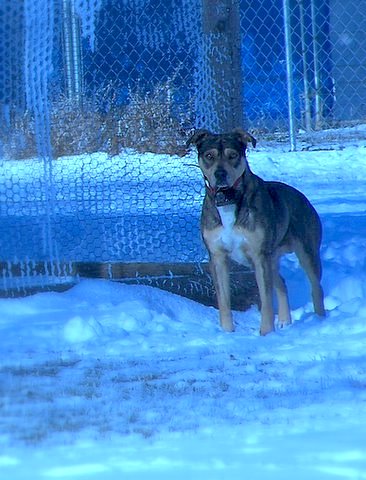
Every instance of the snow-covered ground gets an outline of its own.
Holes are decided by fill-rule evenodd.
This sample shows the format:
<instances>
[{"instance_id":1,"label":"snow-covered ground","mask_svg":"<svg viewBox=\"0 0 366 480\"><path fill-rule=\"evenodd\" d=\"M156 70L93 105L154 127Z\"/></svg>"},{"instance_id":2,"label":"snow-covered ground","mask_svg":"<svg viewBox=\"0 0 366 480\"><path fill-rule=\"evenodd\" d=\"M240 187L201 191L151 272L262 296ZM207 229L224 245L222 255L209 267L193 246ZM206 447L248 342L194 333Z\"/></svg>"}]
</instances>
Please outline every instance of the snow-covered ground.
<instances>
[{"instance_id":1,"label":"snow-covered ground","mask_svg":"<svg viewBox=\"0 0 366 480\"><path fill-rule=\"evenodd\" d=\"M259 313L255 307L246 312L235 312L236 333L223 333L218 326L217 311L169 293L143 286L130 286L99 280L84 280L67 292L38 294L25 298L0 300L0 479L23 479L211 479L366 479L366 142L358 138L347 142L332 140L331 150L288 153L279 148L262 147L250 152L249 160L254 171L265 178L286 181L306 193L320 213L325 228L322 250L327 317L322 321L311 313L308 287L295 258L289 255L282 263L283 273L288 282L294 322L292 326L263 338L259 336ZM155 155L154 164L167 161ZM194 154L183 161L194 162ZM147 155L140 158L146 162L152 157ZM182 159L170 159L178 164Z\"/></svg>"}]
</instances>

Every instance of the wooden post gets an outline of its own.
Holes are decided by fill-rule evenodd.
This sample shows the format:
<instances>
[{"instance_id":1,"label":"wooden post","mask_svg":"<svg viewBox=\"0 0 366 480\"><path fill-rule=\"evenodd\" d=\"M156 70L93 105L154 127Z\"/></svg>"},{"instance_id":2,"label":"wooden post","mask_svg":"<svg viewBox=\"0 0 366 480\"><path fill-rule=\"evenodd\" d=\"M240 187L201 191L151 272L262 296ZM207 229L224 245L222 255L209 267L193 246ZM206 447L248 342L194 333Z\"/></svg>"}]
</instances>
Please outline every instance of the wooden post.
<instances>
[{"instance_id":1,"label":"wooden post","mask_svg":"<svg viewBox=\"0 0 366 480\"><path fill-rule=\"evenodd\" d=\"M234 128L244 126L243 78L241 60L240 8L238 0L203 0L203 32L206 55L211 76L208 91L209 102L214 111L215 124L206 127L222 132L229 131Z\"/></svg>"}]
</instances>

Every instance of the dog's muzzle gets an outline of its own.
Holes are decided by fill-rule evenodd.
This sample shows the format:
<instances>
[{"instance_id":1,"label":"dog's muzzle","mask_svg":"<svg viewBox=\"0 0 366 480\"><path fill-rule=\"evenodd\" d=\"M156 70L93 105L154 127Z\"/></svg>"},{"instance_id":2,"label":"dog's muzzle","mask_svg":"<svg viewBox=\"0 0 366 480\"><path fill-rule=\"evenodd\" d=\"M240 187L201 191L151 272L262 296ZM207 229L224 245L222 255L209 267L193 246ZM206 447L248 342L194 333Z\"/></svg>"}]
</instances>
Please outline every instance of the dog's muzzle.
<instances>
[{"instance_id":1,"label":"dog's muzzle","mask_svg":"<svg viewBox=\"0 0 366 480\"><path fill-rule=\"evenodd\" d=\"M218 206L223 206L228 205L235 204L237 200L237 190L236 190L232 187L229 187L225 188L218 188L215 194L215 205Z\"/></svg>"},{"instance_id":2,"label":"dog's muzzle","mask_svg":"<svg viewBox=\"0 0 366 480\"><path fill-rule=\"evenodd\" d=\"M214 174L218 186L222 186L225 188L224 186L227 185L227 173L225 169L221 167L218 167Z\"/></svg>"},{"instance_id":3,"label":"dog's muzzle","mask_svg":"<svg viewBox=\"0 0 366 480\"><path fill-rule=\"evenodd\" d=\"M205 180L206 187L210 193L214 197L215 205L218 207L229 205L236 204L240 196L240 192L237 188L240 182L241 178L240 176L236 181L233 186L229 187L212 187L206 177Z\"/></svg>"}]
</instances>

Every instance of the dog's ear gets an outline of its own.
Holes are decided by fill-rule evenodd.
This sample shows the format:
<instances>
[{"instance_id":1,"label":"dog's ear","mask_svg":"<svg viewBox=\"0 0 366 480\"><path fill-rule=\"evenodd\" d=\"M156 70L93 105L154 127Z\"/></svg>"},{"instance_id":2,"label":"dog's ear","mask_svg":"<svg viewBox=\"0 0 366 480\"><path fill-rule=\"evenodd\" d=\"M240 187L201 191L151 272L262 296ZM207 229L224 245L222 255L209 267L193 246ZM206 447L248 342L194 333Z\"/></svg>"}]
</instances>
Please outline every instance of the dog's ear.
<instances>
[{"instance_id":1,"label":"dog's ear","mask_svg":"<svg viewBox=\"0 0 366 480\"><path fill-rule=\"evenodd\" d=\"M192 144L196 145L196 146L200 143L209 135L211 135L211 132L207 130L203 129L197 129L193 134L187 141L186 144L186 148L187 148Z\"/></svg>"},{"instance_id":2,"label":"dog's ear","mask_svg":"<svg viewBox=\"0 0 366 480\"><path fill-rule=\"evenodd\" d=\"M257 141L252 135L245 131L240 128L238 128L232 131L234 132L232 133L237 134L240 140L245 146L246 147L249 142L252 144L255 149L257 142Z\"/></svg>"}]
</instances>

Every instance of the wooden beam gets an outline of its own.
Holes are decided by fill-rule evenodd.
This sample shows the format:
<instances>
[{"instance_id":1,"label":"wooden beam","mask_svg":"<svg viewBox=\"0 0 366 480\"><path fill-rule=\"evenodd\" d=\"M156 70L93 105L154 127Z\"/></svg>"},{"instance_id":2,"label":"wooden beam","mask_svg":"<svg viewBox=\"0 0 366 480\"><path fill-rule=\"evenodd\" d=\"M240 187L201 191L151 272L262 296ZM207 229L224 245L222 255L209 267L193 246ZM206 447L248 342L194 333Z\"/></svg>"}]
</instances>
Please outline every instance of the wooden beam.
<instances>
[{"instance_id":1,"label":"wooden beam","mask_svg":"<svg viewBox=\"0 0 366 480\"><path fill-rule=\"evenodd\" d=\"M216 297L207 263L130 263L108 262L75 262L71 263L37 262L28 262L8 263L0 262L0 272L5 279L12 280L8 288L0 288L0 297L12 297L28 295L41 291L62 291L76 284L80 278L98 278L116 281L131 285L145 285L162 289L185 297L206 305L217 307ZM245 310L254 304L258 304L258 292L253 272L247 268L232 263L231 271L232 308L236 310ZM32 283L32 279L38 281Z\"/></svg>"}]
</instances>

